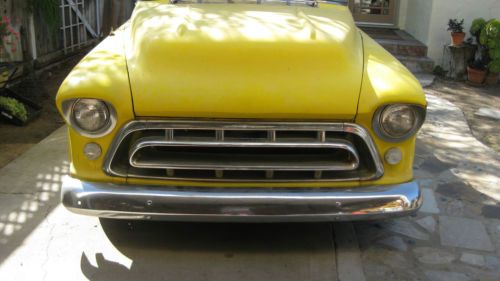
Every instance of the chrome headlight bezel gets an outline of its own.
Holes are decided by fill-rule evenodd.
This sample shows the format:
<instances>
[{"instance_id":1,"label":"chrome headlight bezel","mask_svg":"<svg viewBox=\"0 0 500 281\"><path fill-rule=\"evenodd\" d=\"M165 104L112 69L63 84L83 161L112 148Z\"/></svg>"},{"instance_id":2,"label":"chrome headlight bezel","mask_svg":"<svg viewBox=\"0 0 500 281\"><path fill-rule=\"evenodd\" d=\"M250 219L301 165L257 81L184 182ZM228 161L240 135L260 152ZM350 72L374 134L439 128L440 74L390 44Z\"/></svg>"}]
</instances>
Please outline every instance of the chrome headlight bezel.
<instances>
[{"instance_id":1,"label":"chrome headlight bezel","mask_svg":"<svg viewBox=\"0 0 500 281\"><path fill-rule=\"evenodd\" d=\"M419 130L423 124L425 120L426 114L426 108L420 105L399 103L394 103L392 104L387 104L379 107L374 115L372 123L372 127L376 134L383 140L388 142L395 143L402 142L414 136ZM383 121L383 114L390 108L397 107L402 106L407 107L412 110L414 114L415 120L413 125L411 129L406 133L400 136L395 136L388 132L387 132L382 123Z\"/></svg>"},{"instance_id":2,"label":"chrome headlight bezel","mask_svg":"<svg viewBox=\"0 0 500 281\"><path fill-rule=\"evenodd\" d=\"M117 119L117 115L116 111L112 105L108 102L99 99L91 98L80 98L76 99L72 99L66 100L62 102L62 108L65 120L73 129L81 135L90 138L97 138L102 137L109 134L116 127ZM108 119L103 127L95 131L89 131L84 129L79 126L75 119L74 112L74 106L81 100L94 100L103 103L106 107L109 113L108 115Z\"/></svg>"}]
</instances>

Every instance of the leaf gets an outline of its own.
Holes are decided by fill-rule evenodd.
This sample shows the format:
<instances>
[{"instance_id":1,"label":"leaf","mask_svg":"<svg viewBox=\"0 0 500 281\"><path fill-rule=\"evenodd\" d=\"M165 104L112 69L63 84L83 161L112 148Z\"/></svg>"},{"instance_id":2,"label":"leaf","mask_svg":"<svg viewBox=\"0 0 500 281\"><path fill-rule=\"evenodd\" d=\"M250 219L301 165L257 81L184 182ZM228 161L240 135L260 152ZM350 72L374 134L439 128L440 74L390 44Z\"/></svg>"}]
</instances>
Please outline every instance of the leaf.
<instances>
[{"instance_id":1,"label":"leaf","mask_svg":"<svg viewBox=\"0 0 500 281\"><path fill-rule=\"evenodd\" d=\"M17 118L23 122L26 122L28 118L28 114L25 106L14 98L4 97L0 96L0 107L2 107L10 112L13 116Z\"/></svg>"},{"instance_id":2,"label":"leaf","mask_svg":"<svg viewBox=\"0 0 500 281\"><path fill-rule=\"evenodd\" d=\"M488 37L486 31L486 30L487 29L483 28L480 33L479 39L480 43L480 44L485 45L487 45L488 41Z\"/></svg>"},{"instance_id":3,"label":"leaf","mask_svg":"<svg viewBox=\"0 0 500 281\"><path fill-rule=\"evenodd\" d=\"M493 60L498 59L500 59L500 48L495 48L497 49L490 49L489 55Z\"/></svg>"},{"instance_id":4,"label":"leaf","mask_svg":"<svg viewBox=\"0 0 500 281\"><path fill-rule=\"evenodd\" d=\"M497 45L496 46L496 41L491 39L488 39L487 42L487 44L486 44L489 49L494 49Z\"/></svg>"},{"instance_id":5,"label":"leaf","mask_svg":"<svg viewBox=\"0 0 500 281\"><path fill-rule=\"evenodd\" d=\"M483 18L478 18L473 21L470 29L470 33L475 36L476 36L479 34L486 24L486 20Z\"/></svg>"},{"instance_id":6,"label":"leaf","mask_svg":"<svg viewBox=\"0 0 500 281\"><path fill-rule=\"evenodd\" d=\"M495 73L500 73L500 59L496 59L496 60L491 61L489 65L488 66L490 72Z\"/></svg>"},{"instance_id":7,"label":"leaf","mask_svg":"<svg viewBox=\"0 0 500 281\"><path fill-rule=\"evenodd\" d=\"M485 32L487 37L494 39L496 39L500 38L500 21L498 20L492 20L488 22L484 28Z\"/></svg>"}]
</instances>

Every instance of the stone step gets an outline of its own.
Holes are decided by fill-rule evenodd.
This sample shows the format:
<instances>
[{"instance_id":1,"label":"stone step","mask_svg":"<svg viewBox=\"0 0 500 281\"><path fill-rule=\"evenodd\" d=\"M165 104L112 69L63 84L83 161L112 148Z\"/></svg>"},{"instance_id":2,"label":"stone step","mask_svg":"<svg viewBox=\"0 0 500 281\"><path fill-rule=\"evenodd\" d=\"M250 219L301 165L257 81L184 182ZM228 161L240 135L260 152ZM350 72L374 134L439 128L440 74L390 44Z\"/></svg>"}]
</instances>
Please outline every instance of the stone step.
<instances>
[{"instance_id":1,"label":"stone step","mask_svg":"<svg viewBox=\"0 0 500 281\"><path fill-rule=\"evenodd\" d=\"M427 56L428 49L426 45L419 41L409 34L403 30L394 29L372 28L364 28L363 30L377 42L391 53L396 56L406 56L423 57Z\"/></svg>"},{"instance_id":2,"label":"stone step","mask_svg":"<svg viewBox=\"0 0 500 281\"><path fill-rule=\"evenodd\" d=\"M416 40L402 40L380 39L375 39L378 43L392 54L396 56L422 57L426 57L428 50L427 46Z\"/></svg>"},{"instance_id":3,"label":"stone step","mask_svg":"<svg viewBox=\"0 0 500 281\"><path fill-rule=\"evenodd\" d=\"M414 73L428 73L432 72L435 63L429 58L427 57L428 47L403 30L382 28L364 27L362 30L380 44L384 48L401 61L408 69Z\"/></svg>"},{"instance_id":4,"label":"stone step","mask_svg":"<svg viewBox=\"0 0 500 281\"><path fill-rule=\"evenodd\" d=\"M430 73L433 71L434 65L434 61L431 59L425 56L426 57L422 57L406 56L396 55L395 57L405 65L411 72L416 73Z\"/></svg>"}]
</instances>

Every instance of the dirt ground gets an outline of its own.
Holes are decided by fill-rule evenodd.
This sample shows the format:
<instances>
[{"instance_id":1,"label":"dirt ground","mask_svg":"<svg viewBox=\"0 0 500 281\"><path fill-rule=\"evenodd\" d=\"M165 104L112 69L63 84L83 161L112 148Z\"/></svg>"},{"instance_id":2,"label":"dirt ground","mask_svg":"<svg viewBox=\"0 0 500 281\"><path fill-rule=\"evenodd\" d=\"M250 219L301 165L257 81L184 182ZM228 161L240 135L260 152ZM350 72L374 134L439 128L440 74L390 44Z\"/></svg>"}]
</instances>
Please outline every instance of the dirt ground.
<instances>
[{"instance_id":1,"label":"dirt ground","mask_svg":"<svg viewBox=\"0 0 500 281\"><path fill-rule=\"evenodd\" d=\"M21 127L15 126L0 118L0 169L18 156L46 137L64 123L63 119L59 115L55 106L55 96L60 85L66 76L76 63L81 59L82 55L78 55L73 57L69 60L43 73L40 77L27 79L17 84L9 87L18 94L28 98L32 100L43 108L40 116L25 126Z\"/></svg>"},{"instance_id":2,"label":"dirt ground","mask_svg":"<svg viewBox=\"0 0 500 281\"><path fill-rule=\"evenodd\" d=\"M436 79L435 83L425 90L427 92L439 96L452 102L458 106L463 112L474 136L483 143L497 151L500 152L500 121L487 118L475 116L475 113L481 108L485 107L500 110L500 85L484 87L479 88L465 84L466 83L440 79Z\"/></svg>"}]
</instances>

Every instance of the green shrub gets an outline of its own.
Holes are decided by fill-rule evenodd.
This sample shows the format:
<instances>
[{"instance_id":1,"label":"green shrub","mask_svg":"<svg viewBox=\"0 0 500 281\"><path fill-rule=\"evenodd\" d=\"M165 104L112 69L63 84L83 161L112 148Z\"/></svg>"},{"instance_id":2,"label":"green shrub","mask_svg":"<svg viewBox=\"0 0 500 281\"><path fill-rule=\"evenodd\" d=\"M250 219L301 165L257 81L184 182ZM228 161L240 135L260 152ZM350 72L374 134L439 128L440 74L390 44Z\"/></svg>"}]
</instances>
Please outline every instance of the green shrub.
<instances>
[{"instance_id":1,"label":"green shrub","mask_svg":"<svg viewBox=\"0 0 500 281\"><path fill-rule=\"evenodd\" d=\"M488 21L482 18L478 18L473 21L469 32L476 38L477 45L477 49L474 61L470 65L477 69L488 69L492 73L500 73L500 20L492 19Z\"/></svg>"},{"instance_id":2,"label":"green shrub","mask_svg":"<svg viewBox=\"0 0 500 281\"><path fill-rule=\"evenodd\" d=\"M487 21L483 18L478 18L473 21L470 30L471 34L475 40L476 50L473 61L470 62L470 66L475 69L482 70L486 70L488 65L490 61L488 54L487 46L481 43L481 38L484 34L483 30L487 23Z\"/></svg>"},{"instance_id":3,"label":"green shrub","mask_svg":"<svg viewBox=\"0 0 500 281\"><path fill-rule=\"evenodd\" d=\"M488 66L490 72L492 73L496 73L496 74L500 73L500 60L495 60L491 62L490 62Z\"/></svg>"},{"instance_id":4,"label":"green shrub","mask_svg":"<svg viewBox=\"0 0 500 281\"><path fill-rule=\"evenodd\" d=\"M28 114L25 106L14 98L4 97L0 96L0 107L2 107L10 112L10 114L22 121L22 122L26 122L28 118Z\"/></svg>"},{"instance_id":5,"label":"green shrub","mask_svg":"<svg viewBox=\"0 0 500 281\"><path fill-rule=\"evenodd\" d=\"M486 24L486 20L482 18L476 18L472 23L470 30L470 32L472 35L477 37Z\"/></svg>"},{"instance_id":6,"label":"green shrub","mask_svg":"<svg viewBox=\"0 0 500 281\"><path fill-rule=\"evenodd\" d=\"M487 46L488 50L488 55L491 60L488 64L488 68L490 72L495 73L500 73L500 20L491 20L486 23L481 33L480 38L481 44Z\"/></svg>"}]
</instances>

